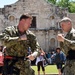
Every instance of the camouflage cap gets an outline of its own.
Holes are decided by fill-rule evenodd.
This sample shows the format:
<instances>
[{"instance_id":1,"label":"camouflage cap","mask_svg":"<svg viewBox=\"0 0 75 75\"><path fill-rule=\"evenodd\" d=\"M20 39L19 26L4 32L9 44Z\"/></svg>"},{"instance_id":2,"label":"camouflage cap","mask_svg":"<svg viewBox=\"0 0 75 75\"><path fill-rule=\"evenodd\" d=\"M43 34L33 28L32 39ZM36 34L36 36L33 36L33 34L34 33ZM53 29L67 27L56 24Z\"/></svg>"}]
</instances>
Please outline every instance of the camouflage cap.
<instances>
[{"instance_id":1,"label":"camouflage cap","mask_svg":"<svg viewBox=\"0 0 75 75\"><path fill-rule=\"evenodd\" d=\"M59 23L69 21L71 22L71 19L67 17L65 17L59 21L61 22Z\"/></svg>"}]
</instances>

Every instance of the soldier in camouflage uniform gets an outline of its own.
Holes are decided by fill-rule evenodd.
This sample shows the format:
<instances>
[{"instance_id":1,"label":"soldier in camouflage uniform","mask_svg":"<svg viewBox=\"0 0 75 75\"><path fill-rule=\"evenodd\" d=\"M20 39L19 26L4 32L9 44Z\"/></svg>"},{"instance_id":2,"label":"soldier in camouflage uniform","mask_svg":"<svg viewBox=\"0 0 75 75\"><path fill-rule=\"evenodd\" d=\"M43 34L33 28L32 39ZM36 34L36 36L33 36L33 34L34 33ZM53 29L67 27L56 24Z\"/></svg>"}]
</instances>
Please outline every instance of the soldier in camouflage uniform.
<instances>
[{"instance_id":1,"label":"soldier in camouflage uniform","mask_svg":"<svg viewBox=\"0 0 75 75\"><path fill-rule=\"evenodd\" d=\"M60 23L62 30L63 34L58 34L57 38L60 43L60 46L62 50L66 55L66 63L63 71L63 75L75 75L75 30L72 26L72 22L70 18L66 17L64 17L60 22Z\"/></svg>"},{"instance_id":2,"label":"soldier in camouflage uniform","mask_svg":"<svg viewBox=\"0 0 75 75\"><path fill-rule=\"evenodd\" d=\"M31 16L28 14L23 14L20 18L18 26L12 26L5 28L5 30L0 34L0 38L4 46L8 47L6 48L5 57L7 56L11 56L10 57L8 57L13 59L5 59L4 62L4 75L35 75L34 71L30 66L30 60L34 60L38 55L40 55L39 47L40 49L40 47L34 34L30 31L28 29L30 26L32 22L32 16ZM30 55L28 55L28 48L30 47L33 53ZM28 58L27 60L25 59Z\"/></svg>"}]
</instances>

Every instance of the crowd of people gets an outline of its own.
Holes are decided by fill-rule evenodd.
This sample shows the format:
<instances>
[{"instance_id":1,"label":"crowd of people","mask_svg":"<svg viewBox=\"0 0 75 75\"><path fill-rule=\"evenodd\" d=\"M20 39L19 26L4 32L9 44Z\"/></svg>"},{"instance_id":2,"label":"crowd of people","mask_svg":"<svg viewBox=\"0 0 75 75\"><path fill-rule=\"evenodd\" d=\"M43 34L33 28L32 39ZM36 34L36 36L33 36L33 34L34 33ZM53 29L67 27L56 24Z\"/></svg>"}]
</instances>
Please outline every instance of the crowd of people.
<instances>
[{"instance_id":1,"label":"crowd of people","mask_svg":"<svg viewBox=\"0 0 75 75\"><path fill-rule=\"evenodd\" d=\"M45 75L45 65L48 64L48 65L51 64L56 64L58 71L59 75L62 75L62 73L61 72L63 63L67 62L66 63L65 66L63 70L63 75L71 75L75 75L75 69L74 71L75 65L75 30L72 26L72 22L70 18L66 17L64 18L60 21L60 25L62 29L62 33L61 33L57 35L57 39L60 43L60 48L56 48L55 51L51 52L47 52L49 53L43 51L37 40L36 36L29 30L29 28L31 25L33 19L31 15L29 14L22 14L20 17L19 21L18 26L13 26L13 25L8 27L4 29L2 33L0 35L0 39L2 43L2 46L0 46L0 73L2 73L2 75L35 75L35 71L30 67L31 65L31 61L35 60L36 58L36 63L38 71L38 75L40 75L40 65L42 68L43 74Z\"/></svg>"},{"instance_id":2,"label":"crowd of people","mask_svg":"<svg viewBox=\"0 0 75 75\"><path fill-rule=\"evenodd\" d=\"M40 65L42 68L42 70L44 74L45 75L45 65L49 66L47 65L53 64L57 66L58 72L59 75L62 75L62 73L61 69L63 68L63 64L65 64L66 58L65 54L62 52L60 48L56 48L55 52L53 51L54 52L49 52L47 53L46 51L46 55L45 53L47 60L45 60L43 56L41 56L37 57L36 62L36 64L38 68L38 75L40 75ZM50 63L50 64L47 63L47 61Z\"/></svg>"}]
</instances>

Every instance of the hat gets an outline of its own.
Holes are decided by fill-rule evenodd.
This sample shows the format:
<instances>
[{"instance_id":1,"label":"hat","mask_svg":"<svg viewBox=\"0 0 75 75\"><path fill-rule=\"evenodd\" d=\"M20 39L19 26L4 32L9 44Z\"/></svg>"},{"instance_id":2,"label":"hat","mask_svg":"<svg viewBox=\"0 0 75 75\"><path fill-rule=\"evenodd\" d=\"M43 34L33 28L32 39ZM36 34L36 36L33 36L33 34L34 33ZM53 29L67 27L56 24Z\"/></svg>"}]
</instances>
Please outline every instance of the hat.
<instances>
[{"instance_id":1,"label":"hat","mask_svg":"<svg viewBox=\"0 0 75 75\"><path fill-rule=\"evenodd\" d=\"M61 22L59 23L69 21L71 22L71 19L67 17L65 17L59 21Z\"/></svg>"}]
</instances>

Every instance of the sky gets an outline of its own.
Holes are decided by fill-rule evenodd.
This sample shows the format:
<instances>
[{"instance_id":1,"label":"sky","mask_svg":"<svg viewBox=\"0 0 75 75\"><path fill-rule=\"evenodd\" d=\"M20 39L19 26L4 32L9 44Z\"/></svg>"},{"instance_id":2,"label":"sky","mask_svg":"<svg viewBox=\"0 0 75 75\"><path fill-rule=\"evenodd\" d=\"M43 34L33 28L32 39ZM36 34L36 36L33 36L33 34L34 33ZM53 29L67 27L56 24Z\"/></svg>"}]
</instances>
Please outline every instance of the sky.
<instances>
[{"instance_id":1,"label":"sky","mask_svg":"<svg viewBox=\"0 0 75 75\"><path fill-rule=\"evenodd\" d=\"M3 8L5 4L6 5L9 5L14 3L19 0L0 0L0 8ZM71 1L75 1L75 0L71 0Z\"/></svg>"},{"instance_id":2,"label":"sky","mask_svg":"<svg viewBox=\"0 0 75 75\"><path fill-rule=\"evenodd\" d=\"M3 8L5 4L6 5L9 5L14 3L19 0L0 0L0 8Z\"/></svg>"}]
</instances>

